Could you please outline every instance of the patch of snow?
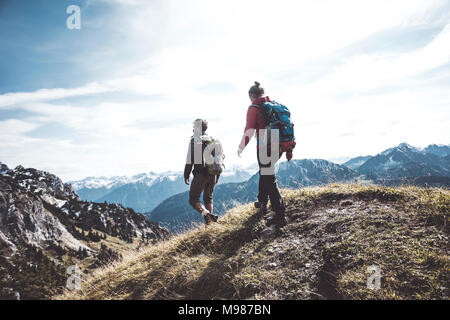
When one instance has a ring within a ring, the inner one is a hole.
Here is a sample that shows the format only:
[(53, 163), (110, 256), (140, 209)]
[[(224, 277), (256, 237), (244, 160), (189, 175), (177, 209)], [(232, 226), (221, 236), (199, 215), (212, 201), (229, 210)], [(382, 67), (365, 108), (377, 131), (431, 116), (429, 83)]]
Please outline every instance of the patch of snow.
[(106, 228), (107, 225), (105, 215), (104, 217), (104, 213), (100, 213), (100, 219), (104, 227)]
[(45, 194), (41, 196), (42, 200), (43, 200), (51, 205), (55, 206), (59, 208), (60, 208), (66, 204), (68, 202), (65, 200), (61, 200), (54, 197), (50, 196), (46, 194)]
[(179, 176), (171, 175), (166, 177), (168, 178), (168, 179), (173, 182), (174, 181), (176, 181)]
[(0, 240), (1, 240), (8, 245), (6, 246), (11, 249), (13, 255), (14, 254), (17, 252), (17, 248), (15, 244), (10, 241), (9, 240), (7, 236), (0, 230)]
[(387, 169), (390, 168), (396, 167), (397, 166), (401, 164), (400, 162), (394, 161), (392, 156), (390, 156), (388, 160), (388, 161), (385, 162), (382, 166)]
[[(150, 187), (156, 183), (169, 180), (173, 182), (183, 177), (183, 172), (175, 171), (165, 171), (167, 172), (156, 173), (152, 172), (138, 174), (131, 176), (97, 177), (88, 177), (82, 180), (74, 181), (70, 181), (67, 183), (71, 184), (76, 191), (84, 188), (89, 189), (98, 189), (102, 188), (111, 189), (120, 187), (126, 184), (137, 183), (143, 183)], [(234, 166), (226, 168), (222, 174), (223, 177), (238, 175), (244, 175), (253, 176), (258, 170), (257, 164), (254, 164), (248, 167)]]
[(162, 178), (167, 177), (174, 180), (183, 174), (180, 172), (175, 172), (169, 171), (169, 172), (158, 174), (151, 172), (138, 174), (130, 177), (124, 176), (116, 176), (108, 178), (106, 177), (89, 177), (82, 180), (76, 181), (69, 181), (75, 190), (79, 190), (83, 188), (92, 189), (104, 188), (109, 189), (116, 188), (126, 184), (141, 182), (146, 184), (147, 186), (151, 186), (157, 181)]

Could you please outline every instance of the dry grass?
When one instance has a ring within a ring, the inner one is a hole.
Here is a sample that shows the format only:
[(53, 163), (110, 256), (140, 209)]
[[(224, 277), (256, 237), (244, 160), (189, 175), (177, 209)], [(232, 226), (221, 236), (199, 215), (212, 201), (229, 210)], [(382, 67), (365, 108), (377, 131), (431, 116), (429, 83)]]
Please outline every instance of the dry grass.
[[(279, 231), (272, 232), (265, 227), (267, 216), (258, 215), (252, 205), (245, 205), (231, 210), (215, 224), (207, 228), (201, 227), (137, 252), (126, 253), (123, 260), (96, 271), (82, 282), (82, 289), (60, 295), (55, 299), (223, 299), (248, 298), (267, 299), (448, 299), (448, 278), (449, 274), (448, 235), (450, 204), (450, 191), (442, 189), (425, 189), (414, 187), (395, 188), (374, 186), (348, 185), (329, 185), (329, 186), (283, 191), (287, 206), (288, 225)], [(374, 291), (366, 287), (367, 276), (366, 271), (369, 265), (380, 265), (382, 270), (382, 289)]]

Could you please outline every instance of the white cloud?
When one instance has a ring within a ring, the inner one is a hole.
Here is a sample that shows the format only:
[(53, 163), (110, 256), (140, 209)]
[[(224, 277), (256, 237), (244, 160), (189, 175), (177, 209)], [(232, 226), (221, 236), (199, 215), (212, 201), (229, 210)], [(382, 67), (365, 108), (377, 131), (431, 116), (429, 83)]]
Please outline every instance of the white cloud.
[[(34, 140), (25, 136), (26, 133), (36, 129), (39, 125), (28, 121), (24, 121), (15, 119), (7, 119), (9, 120), (0, 121), (0, 145), (2, 146), (1, 155), (4, 156), (9, 151), (19, 145), (23, 145), (25, 143)], [(18, 153), (14, 155), (17, 157), (18, 155), (22, 156), (22, 153)]]
[(73, 97), (77, 96), (90, 95), (114, 90), (94, 82), (81, 87), (68, 89), (62, 88), (47, 89), (43, 89), (37, 90), (33, 92), (16, 92), (1, 94), (0, 97), (0, 109), (10, 107), (17, 107), (21, 104), (29, 102), (44, 101)]
[(368, 55), (366, 54), (357, 56), (347, 60), (344, 64), (339, 66), (332, 72), (317, 83), (312, 83), (307, 90), (321, 91), (326, 90), (337, 94), (350, 93), (353, 91), (367, 91), (407, 83), (410, 78), (443, 65), (450, 63), (450, 23), (428, 44), (424, 47), (412, 52), (392, 54), (392, 53), (385, 54), (381, 53)]
[[(444, 6), (445, 1), (324, 1), (307, 3), (298, 1), (151, 1), (137, 1), (115, 0), (120, 6), (113, 26), (128, 36), (117, 47), (130, 46), (138, 55), (125, 57), (109, 67), (117, 73), (114, 78), (71, 89), (44, 89), (33, 92), (6, 93), (0, 96), (0, 108), (20, 108), (38, 114), (20, 122), (0, 122), (0, 140), (13, 142), (0, 152), (1, 159), (41, 168), (50, 166), (67, 180), (92, 175), (123, 175), (145, 171), (182, 170), (193, 118), (209, 118), (211, 133), (223, 142), (227, 156), (227, 165), (238, 163), (247, 164), (255, 161), (254, 145), (249, 146), (241, 160), (234, 154), (245, 124), (245, 115), (248, 104), (247, 90), (254, 80), (260, 80), (268, 90), (269, 95), (290, 107), (296, 127), (298, 146), (295, 153), (296, 158), (324, 158), (373, 154), (402, 141), (421, 145), (435, 142), (448, 143), (449, 111), (450, 94), (428, 78), (419, 78), (422, 73), (447, 64), (449, 60), (450, 32), (448, 26), (424, 47), (408, 52), (395, 53), (381, 50), (371, 55), (358, 55), (356, 51), (342, 63), (338, 60), (328, 72), (305, 84), (287, 80), (280, 84), (276, 79), (286, 72), (298, 69), (306, 65), (312, 70), (321, 68), (320, 62), (338, 50), (385, 30), (435, 25), (435, 12)], [(89, 143), (79, 144), (69, 140), (31, 138), (28, 132), (51, 123), (62, 124), (77, 135), (85, 136)], [(87, 107), (78, 105), (69, 98), (106, 92), (126, 93), (136, 98), (129, 101), (116, 101), (113, 95), (95, 101)], [(231, 83), (226, 90), (209, 92), (207, 88), (210, 83)], [(160, 96), (158, 100), (146, 99), (150, 95)], [(63, 105), (52, 100), (66, 98)], [(396, 89), (390, 91), (383, 90), (388, 86)]]
[(0, 132), (5, 135), (14, 134), (19, 134), (28, 132), (34, 130), (37, 126), (36, 124), (25, 121), (14, 119), (7, 119), (9, 120), (0, 121)]

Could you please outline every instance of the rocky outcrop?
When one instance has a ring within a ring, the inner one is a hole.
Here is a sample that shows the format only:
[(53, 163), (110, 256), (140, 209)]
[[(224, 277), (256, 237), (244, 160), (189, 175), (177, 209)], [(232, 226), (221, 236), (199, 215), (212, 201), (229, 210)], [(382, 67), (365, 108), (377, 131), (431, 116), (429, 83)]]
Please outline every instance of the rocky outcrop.
[[(104, 260), (105, 252), (110, 252), (111, 258), (121, 256), (102, 243), (101, 249), (90, 244), (97, 243), (108, 237), (127, 243), (139, 242), (152, 243), (170, 237), (170, 232), (156, 223), (149, 221), (146, 217), (120, 205), (113, 204), (86, 202), (80, 199), (70, 184), (65, 184), (56, 176), (47, 172), (19, 166), (12, 170), (1, 163), (0, 185), (0, 273), (3, 277), (0, 281), (0, 298), (23, 297), (24, 289), (29, 295), (29, 290), (21, 281), (16, 271), (30, 268), (29, 278), (38, 277), (37, 272), (46, 274), (46, 269), (40, 271), (41, 263), (49, 268), (49, 277), (41, 279), (43, 284), (54, 279), (52, 273), (61, 282), (63, 271), (58, 269), (69, 259), (73, 263), (88, 257), (93, 260), (92, 265), (101, 265), (97, 260)], [(43, 298), (39, 295), (24, 296), (26, 298)]]
[(12, 254), (17, 252), (17, 246), (20, 246), (23, 242), (41, 248), (43, 248), (51, 243), (65, 246), (73, 250), (80, 250), (78, 248), (89, 249), (72, 236), (55, 215), (45, 208), (45, 199), (50, 199), (50, 196), (46, 194), (39, 196), (30, 192), (23, 187), (15, 183), (13, 179), (6, 176), (0, 178), (0, 239), (7, 244), (7, 249)]

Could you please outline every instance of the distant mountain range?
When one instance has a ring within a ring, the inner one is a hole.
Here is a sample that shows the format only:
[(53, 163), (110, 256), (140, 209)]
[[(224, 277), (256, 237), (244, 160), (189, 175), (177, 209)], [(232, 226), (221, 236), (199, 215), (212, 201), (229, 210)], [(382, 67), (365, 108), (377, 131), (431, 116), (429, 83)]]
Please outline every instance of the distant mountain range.
[[(450, 186), (450, 147), (446, 145), (430, 145), (422, 149), (416, 148), (406, 143), (402, 143), (396, 147), (390, 148), (374, 156), (361, 156), (353, 158), (341, 165), (319, 159), (294, 160), (290, 162), (280, 162), (277, 167), (277, 178), (281, 187), (288, 188), (300, 188), (304, 186), (324, 185), (333, 182), (360, 182), (387, 185), (410, 184), (425, 186)], [(82, 180), (69, 182), (82, 200), (101, 203), (118, 204), (146, 214), (153, 221), (160, 222), (175, 232), (189, 226), (194, 222), (202, 222), (201, 218), (188, 204), (188, 187), (184, 184), (182, 172), (171, 172), (157, 173), (151, 172), (134, 175), (130, 177), (122, 176), (108, 178), (104, 177), (89, 177)], [(237, 167), (228, 168), (222, 175), (215, 192), (215, 208), (217, 213), (222, 213), (239, 203), (244, 203), (255, 200), (257, 191), (258, 177), (256, 165), (247, 168)], [(5, 170), (2, 165), (0, 172)]]
[[(280, 188), (300, 188), (306, 186), (317, 186), (335, 182), (347, 182), (370, 183), (386, 185), (412, 184), (423, 186), (450, 186), (450, 147), (443, 145), (431, 145), (423, 149), (419, 149), (411, 146), (405, 143), (386, 150), (374, 156), (355, 157), (342, 165), (319, 159), (293, 160), (289, 162), (280, 162), (277, 167), (277, 178)], [(195, 223), (203, 221), (201, 216), (188, 205), (188, 191), (173, 196), (165, 200), (148, 214), (150, 220), (159, 222), (173, 231), (179, 232)], [(256, 200), (258, 181), (258, 174), (256, 174), (247, 181), (239, 183), (221, 185), (216, 187), (214, 195), (215, 212), (221, 214), (238, 203), (245, 203)]]
[(370, 158), (357, 168), (359, 173), (367, 175), (369, 179), (377, 180), (378, 179), (407, 179), (423, 177), (446, 177), (450, 176), (449, 158), (450, 150), (449, 146), (442, 146), (432, 145), (424, 149), (420, 149), (413, 147), (406, 143), (402, 143), (396, 147), (388, 149), (375, 156)]
[[(171, 196), (188, 190), (190, 187), (185, 184), (182, 172), (171, 172), (157, 173), (151, 172), (138, 174), (130, 177), (124, 176), (118, 176), (109, 178), (103, 177), (90, 177), (77, 181), (69, 181), (82, 200), (89, 201), (115, 203), (132, 208), (138, 212), (149, 212), (164, 200)], [(235, 166), (225, 170), (222, 174), (218, 184), (241, 182), (248, 180), (251, 176), (257, 172), (257, 165), (247, 167), (241, 167)]]

